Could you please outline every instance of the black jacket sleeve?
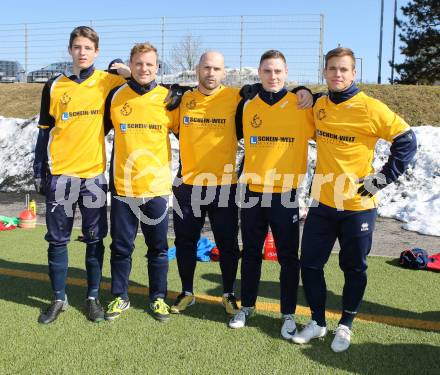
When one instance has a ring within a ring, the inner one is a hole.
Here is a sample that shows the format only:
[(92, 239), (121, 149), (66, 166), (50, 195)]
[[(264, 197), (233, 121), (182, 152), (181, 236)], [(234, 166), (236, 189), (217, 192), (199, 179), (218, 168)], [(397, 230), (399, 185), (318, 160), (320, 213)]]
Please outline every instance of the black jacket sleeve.
[(238, 141), (242, 139), (243, 137), (243, 111), (246, 100), (245, 98), (241, 99), (237, 107), (235, 116), (236, 136)]
[(397, 180), (399, 176), (403, 174), (415, 156), (417, 149), (416, 134), (410, 129), (393, 140), (390, 150), (391, 154), (380, 172), (380, 173), (384, 175), (386, 179), (386, 183), (389, 184)]
[(39, 178), (45, 178), (47, 173), (48, 165), (48, 157), (47, 150), (50, 132), (55, 125), (55, 119), (50, 114), (50, 90), (54, 80), (50, 80), (44, 85), (41, 98), (40, 114), (38, 123), (39, 131), (35, 151), (33, 167), (34, 177)]
[(115, 93), (121, 86), (118, 86), (110, 91), (106, 99), (105, 103), (104, 112), (104, 116), (103, 118), (105, 135), (107, 135), (114, 127), (114, 126), (111, 119), (111, 113), (110, 109), (112, 100)]

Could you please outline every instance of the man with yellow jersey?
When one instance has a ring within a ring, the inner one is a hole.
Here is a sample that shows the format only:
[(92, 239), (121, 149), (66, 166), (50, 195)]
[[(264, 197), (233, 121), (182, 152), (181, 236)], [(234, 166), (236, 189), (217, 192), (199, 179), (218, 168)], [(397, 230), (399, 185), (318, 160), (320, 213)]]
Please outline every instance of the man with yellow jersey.
[(125, 81), (122, 77), (97, 70), (92, 66), (98, 54), (99, 37), (91, 27), (81, 26), (74, 29), (70, 35), (68, 50), (73, 62), (73, 75), (69, 76), (62, 74), (48, 81), (43, 88), (39, 124), (39, 132), (35, 151), (34, 172), (36, 191), (46, 196), (46, 214), (47, 232), (45, 239), (49, 242), (48, 255), (49, 274), (54, 298), (48, 309), (40, 314), (38, 321), (44, 324), (52, 323), (68, 306), (67, 297), (65, 292), (68, 264), (67, 245), (70, 239), (75, 209), (78, 204), (82, 217), (82, 231), (86, 245), (86, 263), (88, 287), (86, 304), (88, 320), (98, 322), (104, 320), (104, 313), (98, 297), (104, 251), (103, 240), (107, 233), (106, 197), (107, 185), (104, 174), (106, 166), (103, 118), (105, 98), (111, 90)]
[(279, 51), (270, 50), (262, 54), (258, 71), (262, 86), (257, 96), (243, 103), (242, 114), (237, 109), (237, 133), (244, 138), (245, 156), (243, 180), (246, 184), (245, 198), (241, 208), (241, 227), (243, 243), (243, 254), (241, 266), (241, 309), (229, 322), (230, 328), (242, 328), (255, 309), (261, 272), (263, 245), (269, 226), (273, 233), (280, 267), (280, 292), (281, 312), (283, 320), (281, 334), (284, 339), (291, 339), (296, 333), (296, 325), (293, 316), (296, 308), (300, 266), (298, 258), (299, 236), (299, 213), (297, 189), (307, 171), (308, 140), (314, 137), (314, 123), (311, 109), (301, 110), (297, 108), (297, 98), (284, 87), (288, 72), (285, 56)]
[(196, 265), (196, 248), (206, 215), (209, 217), (216, 244), (220, 253), (220, 263), (223, 285), (223, 297), (222, 301), (227, 313), (232, 314), (238, 309), (234, 292), (234, 286), (239, 259), (238, 234), (238, 211), (235, 199), (237, 181), (235, 171), (237, 144), (235, 129), (235, 112), (241, 97), (238, 89), (222, 86), (221, 81), (225, 78), (224, 59), (221, 53), (214, 51), (203, 53), (197, 66), (198, 88), (184, 94), (180, 106), (180, 127), (179, 134), (180, 156), (180, 166), (173, 190), (175, 200), (173, 216), (177, 262), (183, 290), (171, 308), (171, 313), (179, 313), (195, 302), (193, 291), (193, 282)]
[(167, 292), (168, 254), (167, 232), (168, 226), (168, 198), (171, 193), (171, 172), (170, 168), (171, 152), (169, 131), (178, 132), (178, 110), (171, 112), (166, 110), (164, 101), (168, 93), (167, 89), (156, 84), (156, 77), (158, 66), (157, 48), (148, 43), (134, 44), (130, 54), (130, 67), (133, 79), (112, 91), (106, 101), (104, 118), (106, 130), (114, 128), (114, 142), (110, 169), (111, 211), (110, 217), (112, 242), (111, 247), (111, 264), (112, 284), (111, 291), (115, 298), (109, 305), (105, 318), (112, 321), (130, 307), (128, 292), (128, 285), (135, 239), (140, 224), (147, 248), (150, 307), (155, 318), (160, 321), (169, 319), (169, 309), (164, 300)]
[[(347, 48), (338, 47), (326, 54), (324, 75), (329, 89), (329, 95), (318, 99), (313, 109), (316, 125), (317, 163), (312, 188), (312, 196), (317, 204), (310, 208), (303, 231), (301, 258), (301, 272), (306, 297), (312, 313), (311, 321), (292, 340), (302, 345), (312, 339), (325, 336), (327, 332), (325, 317), (326, 285), (323, 270), (336, 240), (340, 242), (339, 265), (344, 274), (345, 281), (342, 296), (342, 315), (335, 332), (335, 336), (331, 345), (332, 351), (339, 352), (347, 350), (350, 344), (352, 324), (361, 303), (367, 282), (367, 256), (371, 248), (374, 228), (377, 214), (375, 196), (376, 192), (396, 180), (405, 170), (413, 158), (417, 148), (415, 135), (406, 122), (388, 108), (385, 104), (366, 95), (355, 84), (355, 58), (353, 52)], [(372, 164), (375, 146), (379, 137), (391, 142), (391, 154), (379, 173), (375, 173)]]
[[(193, 282), (196, 265), (196, 248), (206, 216), (209, 217), (215, 241), (220, 253), (220, 264), (223, 286), (222, 304), (228, 314), (235, 314), (238, 309), (234, 292), (234, 285), (238, 266), (239, 250), (237, 238), (238, 232), (238, 210), (235, 199), (237, 189), (236, 162), (237, 142), (235, 120), (236, 109), (241, 97), (237, 88), (225, 87), (221, 83), (225, 77), (224, 58), (222, 54), (216, 51), (208, 51), (201, 56), (197, 69), (198, 81), (198, 88), (185, 93), (180, 104), (180, 128), (179, 132), (180, 154), (180, 167), (173, 189), (175, 199), (173, 216), (177, 262), (183, 290), (170, 310), (173, 313), (179, 313), (196, 302), (193, 292)], [(307, 104), (308, 92), (299, 90), (298, 93)]]

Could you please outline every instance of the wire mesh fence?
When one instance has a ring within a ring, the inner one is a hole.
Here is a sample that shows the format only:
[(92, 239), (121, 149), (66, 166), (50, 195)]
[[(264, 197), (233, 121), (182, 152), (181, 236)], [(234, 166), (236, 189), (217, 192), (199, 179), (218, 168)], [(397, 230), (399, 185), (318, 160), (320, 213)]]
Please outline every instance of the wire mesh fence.
[(218, 50), (224, 54), (228, 75), (227, 83), (236, 85), (257, 80), (257, 70), (259, 59), (262, 53), (269, 49), (278, 49), (285, 54), (289, 68), (289, 80), (296, 83), (321, 83), (324, 29), (324, 16), (319, 14), (295, 14), (289, 15), (254, 16), (170, 17), (89, 20), (16, 24), (4, 24), (0, 26), (0, 61), (17, 61), (23, 68), (21, 77), (52, 64), (70, 61), (67, 47), (69, 35), (73, 28), (79, 25), (92, 26), (100, 35), (100, 54), (96, 62), (98, 68), (105, 69), (110, 61), (115, 58), (127, 60), (131, 46), (137, 42), (149, 41), (158, 49), (161, 65), (159, 80), (165, 82), (195, 81), (194, 65), (203, 51), (210, 50)]

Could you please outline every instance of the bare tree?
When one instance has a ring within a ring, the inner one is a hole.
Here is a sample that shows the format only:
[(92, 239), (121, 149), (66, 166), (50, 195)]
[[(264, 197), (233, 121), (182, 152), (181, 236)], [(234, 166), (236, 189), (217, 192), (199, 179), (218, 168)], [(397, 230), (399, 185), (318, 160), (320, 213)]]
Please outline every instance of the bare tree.
[(201, 53), (201, 49), (202, 43), (199, 37), (195, 37), (191, 34), (187, 34), (182, 38), (180, 42), (173, 47), (171, 51), (171, 58), (175, 69), (180, 70), (195, 70), (199, 58)]

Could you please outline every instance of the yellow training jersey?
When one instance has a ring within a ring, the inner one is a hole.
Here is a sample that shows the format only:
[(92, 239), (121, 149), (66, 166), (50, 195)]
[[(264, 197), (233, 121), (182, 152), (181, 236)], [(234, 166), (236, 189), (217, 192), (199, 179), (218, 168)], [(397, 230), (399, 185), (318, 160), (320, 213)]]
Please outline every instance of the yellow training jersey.
[(118, 89), (113, 95), (110, 107), (110, 116), (114, 129), (114, 142), (112, 172), (114, 188), (117, 195), (131, 197), (151, 197), (171, 194), (171, 147), (169, 139), (169, 129), (177, 133), (179, 109), (171, 112), (166, 110), (164, 100), (168, 93), (167, 89), (161, 86), (157, 86), (150, 91), (142, 95), (135, 92), (129, 85), (125, 84)]
[(314, 137), (314, 123), (311, 109), (301, 110), (297, 109), (297, 95), (288, 92), (281, 100), (271, 106), (265, 102), (258, 96), (251, 100), (246, 102), (243, 111), (243, 132), (245, 149), (244, 180), (248, 185), (250, 190), (256, 192), (268, 192), (276, 193), (285, 192), (292, 189), (296, 189), (307, 172), (308, 140)]
[(409, 130), (409, 125), (380, 101), (369, 97), (364, 92), (360, 92), (348, 100), (338, 104), (333, 103), (327, 96), (320, 97), (313, 108), (316, 126), (317, 162), (312, 191), (313, 198), (328, 206), (340, 209), (357, 211), (375, 208), (375, 200), (371, 198), (358, 196), (359, 180), (374, 172), (372, 164), (376, 142), (380, 138), (391, 142), (397, 136)]
[[(80, 84), (63, 75), (56, 77), (50, 87), (50, 95), (49, 114), (53, 119), (53, 126), (50, 131), (48, 146), (48, 164), (51, 175), (66, 175), (87, 178), (94, 177), (104, 172), (106, 168), (103, 117), (105, 99), (111, 90), (124, 82), (124, 78), (101, 71), (96, 70)], [(49, 124), (39, 124), (40, 128), (50, 128)]]
[(235, 123), (235, 114), (237, 106), (241, 98), (238, 89), (220, 86), (216, 92), (208, 96), (203, 94), (198, 90), (185, 93), (180, 104), (180, 124), (179, 135), (181, 172), (184, 184), (211, 186), (236, 183), (235, 167), (236, 161), (237, 143)]

